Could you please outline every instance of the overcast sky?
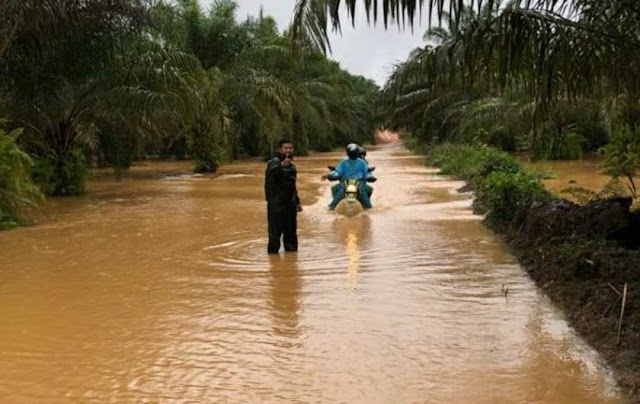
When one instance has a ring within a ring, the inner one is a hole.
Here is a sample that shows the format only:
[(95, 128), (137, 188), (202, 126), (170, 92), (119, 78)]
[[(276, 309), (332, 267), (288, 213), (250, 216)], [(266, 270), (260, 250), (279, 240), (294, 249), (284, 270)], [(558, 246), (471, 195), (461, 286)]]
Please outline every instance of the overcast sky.
[[(367, 26), (366, 15), (362, 2), (358, 2), (360, 6), (357, 10), (356, 27), (352, 29), (351, 20), (346, 18), (346, 13), (342, 25), (342, 35), (338, 34), (332, 35), (331, 44), (333, 52), (330, 57), (340, 62), (342, 67), (355, 74), (359, 74), (374, 80), (380, 85), (384, 84), (394, 64), (404, 60), (415, 47), (422, 45), (422, 36), (426, 26), (424, 22), (422, 28), (417, 20), (413, 34), (409, 28), (400, 32), (396, 26), (391, 26), (386, 31), (381, 19), (375, 26)], [(262, 5), (265, 15), (270, 15), (275, 18), (281, 31), (289, 26), (293, 12), (295, 0), (236, 0), (239, 5), (237, 16), (242, 21), (248, 14), (257, 16)], [(201, 4), (208, 8), (214, 0), (200, 0)]]

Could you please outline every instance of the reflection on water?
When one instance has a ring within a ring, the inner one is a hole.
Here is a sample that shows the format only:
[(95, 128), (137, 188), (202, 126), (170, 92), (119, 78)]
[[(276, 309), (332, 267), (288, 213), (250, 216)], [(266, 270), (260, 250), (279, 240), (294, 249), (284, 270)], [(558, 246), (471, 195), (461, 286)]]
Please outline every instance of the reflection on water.
[(363, 214), (352, 218), (337, 217), (332, 223), (333, 231), (337, 238), (344, 244), (344, 248), (347, 258), (347, 265), (348, 283), (353, 288), (357, 287), (361, 254), (362, 249), (366, 251), (368, 247), (367, 243), (371, 225), (371, 218), (367, 214)]
[(348, 267), (349, 280), (353, 285), (357, 284), (357, 277), (358, 273), (360, 256), (359, 252), (358, 241), (359, 243), (358, 236), (354, 233), (350, 233), (347, 237), (346, 251), (348, 255), (349, 259), (349, 269)]
[(273, 328), (274, 333), (283, 337), (294, 338), (299, 335), (298, 327), (302, 281), (297, 264), (297, 253), (283, 255), (269, 255), (270, 269), (271, 300)]
[[(75, 198), (52, 199), (42, 211), (41, 225), (0, 233), (0, 403), (59, 402), (177, 402), (515, 403), (620, 403), (611, 375), (595, 353), (578, 338), (509, 254), (501, 240), (485, 228), (471, 212), (471, 197), (456, 192), (462, 183), (435, 174), (435, 170), (423, 166), (423, 159), (395, 147), (382, 147), (369, 153), (379, 181), (375, 183), (374, 209), (349, 220), (326, 211), (330, 190), (318, 177), (343, 156), (325, 153), (298, 159), (299, 189), (306, 210), (299, 217), (300, 252), (266, 256), (266, 208), (263, 196), (263, 162), (250, 160), (224, 166), (218, 177), (189, 175), (183, 163), (149, 164), (135, 168), (121, 183), (102, 176), (92, 182), (90, 194)], [(500, 286), (509, 286), (509, 299), (505, 299)]]

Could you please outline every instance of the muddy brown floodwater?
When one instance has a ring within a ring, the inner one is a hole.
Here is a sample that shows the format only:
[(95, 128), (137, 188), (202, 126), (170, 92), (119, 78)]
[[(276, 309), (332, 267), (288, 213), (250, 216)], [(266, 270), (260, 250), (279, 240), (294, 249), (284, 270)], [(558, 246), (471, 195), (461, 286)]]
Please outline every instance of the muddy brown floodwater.
[(395, 146), (386, 146), (369, 153), (378, 177), (371, 212), (352, 219), (341, 219), (325, 210), (330, 188), (318, 178), (342, 154), (321, 154), (297, 159), (301, 196), (306, 208), (299, 220), (301, 250), (296, 254), (266, 256), (266, 208), (262, 192), (264, 164), (253, 160), (226, 165), (218, 178), (189, 175), (184, 163), (151, 164), (133, 169), (129, 177), (119, 183), (108, 177), (95, 179), (87, 196), (52, 200), (43, 208), (40, 225), (0, 233), (0, 403), (143, 403), (229, 402), (238, 403), (292, 402), (363, 403), (621, 403), (612, 375), (596, 353), (570, 330), (561, 313), (537, 289), (497, 236), (486, 230), (470, 208), (470, 196), (455, 193), (462, 184), (435, 174), (422, 160)]
[(525, 164), (539, 172), (551, 174), (551, 178), (543, 180), (545, 187), (555, 194), (561, 197), (572, 199), (569, 195), (561, 191), (574, 187), (582, 188), (598, 193), (611, 181), (611, 177), (600, 173), (600, 167), (601, 159), (593, 156), (590, 156), (583, 159), (577, 160), (567, 160), (545, 161)]

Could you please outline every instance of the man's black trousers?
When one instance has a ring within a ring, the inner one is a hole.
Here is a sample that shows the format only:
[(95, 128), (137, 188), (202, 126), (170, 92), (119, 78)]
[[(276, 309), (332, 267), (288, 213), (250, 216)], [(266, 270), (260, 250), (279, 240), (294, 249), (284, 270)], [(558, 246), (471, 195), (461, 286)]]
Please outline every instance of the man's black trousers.
[(298, 247), (297, 230), (297, 208), (295, 205), (287, 206), (275, 206), (268, 203), (268, 232), (269, 236), (268, 249), (268, 253), (278, 253), (280, 248), (280, 238), (283, 237), (285, 251), (297, 251)]

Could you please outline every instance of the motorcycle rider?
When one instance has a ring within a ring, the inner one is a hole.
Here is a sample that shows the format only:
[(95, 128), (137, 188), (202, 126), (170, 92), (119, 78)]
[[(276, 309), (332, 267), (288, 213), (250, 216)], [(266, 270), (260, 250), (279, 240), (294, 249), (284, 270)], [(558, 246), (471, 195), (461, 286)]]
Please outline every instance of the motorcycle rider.
[[(361, 146), (360, 148), (359, 146), (359, 152), (360, 158), (364, 160), (368, 165), (368, 162), (366, 158), (367, 154), (367, 152), (365, 148)], [(373, 191), (373, 187), (366, 183), (365, 182), (364, 187), (365, 191), (370, 199), (372, 195)]]
[[(360, 149), (358, 145), (351, 143), (346, 147), (346, 151), (348, 158), (343, 160), (331, 173), (322, 176), (322, 180), (330, 179), (343, 181), (351, 179), (359, 180), (360, 194), (360, 201), (366, 210), (372, 207), (369, 196), (364, 188), (365, 181), (369, 179), (375, 180), (369, 170), (368, 164), (360, 156)], [(343, 197), (345, 189), (344, 185), (341, 183), (334, 196), (332, 201), (329, 206), (329, 210), (334, 210)]]
[(363, 159), (364, 160), (368, 163), (367, 158), (366, 160), (367, 153), (366, 149), (364, 147), (360, 146), (359, 149), (359, 157)]
[[(367, 152), (365, 148), (359, 145), (359, 157), (363, 159), (368, 164), (366, 157), (367, 156)], [(338, 191), (342, 184), (338, 183), (331, 187), (332, 198), (335, 198)], [(370, 200), (373, 192), (373, 187), (368, 184), (364, 184), (364, 188)], [(335, 170), (335, 167), (329, 166), (330, 170)], [(373, 172), (373, 168), (370, 166), (370, 172)]]

